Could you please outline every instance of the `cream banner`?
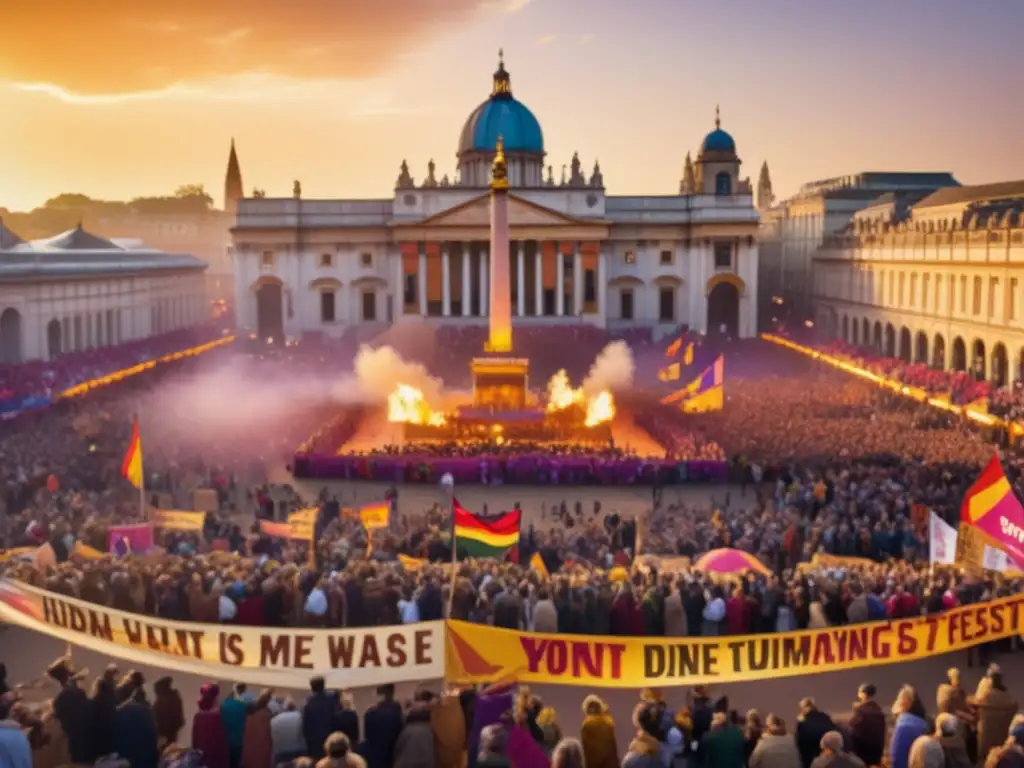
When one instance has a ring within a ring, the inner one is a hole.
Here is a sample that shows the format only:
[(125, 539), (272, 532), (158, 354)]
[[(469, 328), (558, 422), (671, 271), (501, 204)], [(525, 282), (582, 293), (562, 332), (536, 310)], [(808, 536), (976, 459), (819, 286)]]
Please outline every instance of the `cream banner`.
[(386, 683), (440, 679), (445, 672), (444, 623), (439, 621), (361, 630), (293, 629), (175, 622), (108, 609), (4, 579), (0, 581), (0, 619), (120, 659), (220, 680), (239, 681), (254, 685), (305, 689), (311, 676), (324, 675), (329, 688), (374, 686)]

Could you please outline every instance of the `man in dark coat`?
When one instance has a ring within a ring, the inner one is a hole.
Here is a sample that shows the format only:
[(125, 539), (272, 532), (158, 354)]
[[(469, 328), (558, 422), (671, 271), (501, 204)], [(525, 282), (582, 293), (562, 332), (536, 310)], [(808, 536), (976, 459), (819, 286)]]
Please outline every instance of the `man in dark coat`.
[(53, 712), (67, 736), (71, 763), (91, 763), (97, 759), (96, 742), (90, 723), (91, 708), (87, 694), (78, 686), (78, 682), (87, 672), (75, 672), (69, 658), (61, 658), (51, 664), (46, 673), (62, 687), (53, 700)]
[(363, 752), (368, 768), (392, 768), (394, 760), (395, 746), (404, 724), (402, 706), (394, 700), (395, 687), (392, 683), (378, 687), (377, 692), (379, 698), (378, 702), (364, 713), (364, 729), (365, 747)]
[(334, 730), (334, 721), (335, 713), (338, 707), (338, 700), (336, 696), (328, 695), (325, 688), (325, 681), (323, 677), (317, 676), (310, 679), (310, 686), (311, 694), (304, 705), (302, 715), (303, 732), (310, 757), (315, 761), (324, 758), (324, 745), (327, 738)]
[(801, 755), (803, 768), (811, 768), (811, 765), (821, 752), (821, 741), (825, 734), (837, 729), (829, 714), (817, 709), (815, 702), (812, 698), (803, 698), (800, 703), (800, 715), (797, 727), (796, 736), (797, 745)]
[(865, 684), (858, 689), (858, 699), (854, 706), (853, 714), (849, 722), (851, 745), (851, 752), (859, 758), (868, 766), (880, 765), (885, 748), (886, 738), (886, 716), (875, 700), (876, 688), (870, 684)]
[(120, 757), (128, 761), (132, 768), (157, 768), (159, 758), (158, 739), (154, 715), (141, 687), (135, 687), (131, 691), (127, 700), (119, 706), (115, 717), (116, 735), (116, 751)]

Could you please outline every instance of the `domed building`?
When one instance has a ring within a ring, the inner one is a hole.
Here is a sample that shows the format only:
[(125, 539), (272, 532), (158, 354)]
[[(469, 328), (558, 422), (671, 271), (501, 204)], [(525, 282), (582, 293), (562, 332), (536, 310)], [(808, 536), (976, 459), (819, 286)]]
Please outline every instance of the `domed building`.
[(379, 329), (396, 323), (477, 324), (488, 315), (491, 168), (500, 143), (503, 152), (509, 189), (509, 289), (515, 324), (536, 325), (585, 323), (607, 328), (646, 328), (657, 338), (675, 333), (683, 325), (704, 333), (756, 336), (757, 250), (756, 237), (759, 220), (749, 181), (742, 178), (736, 140), (724, 129), (717, 109), (713, 128), (700, 143), (695, 161), (687, 154), (678, 189), (642, 196), (610, 196), (597, 160), (588, 174), (576, 152), (562, 164), (558, 180), (547, 155), (541, 121), (513, 92), (511, 75), (500, 52), (489, 95), (462, 122), (453, 172), (440, 175), (433, 159), (424, 158), (425, 176), (418, 181), (406, 160), (401, 161), (393, 198), (377, 200), (306, 200), (297, 181), (290, 198), (246, 198), (239, 201), (232, 243), (236, 264), (235, 305), (240, 327), (263, 338), (285, 338), (310, 333), (338, 336), (353, 328)]

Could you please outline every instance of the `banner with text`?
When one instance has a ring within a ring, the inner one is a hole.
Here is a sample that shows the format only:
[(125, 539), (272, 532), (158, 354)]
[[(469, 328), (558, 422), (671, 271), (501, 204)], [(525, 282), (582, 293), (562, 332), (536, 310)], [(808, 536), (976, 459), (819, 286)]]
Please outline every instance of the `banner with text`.
[(366, 629), (317, 629), (248, 627), (177, 622), (123, 612), (64, 597), (6, 579), (0, 581), (0, 619), (123, 660), (211, 678), (237, 680), (254, 685), (305, 688), (313, 674), (323, 675), (330, 688), (357, 687), (442, 678), (444, 670), (444, 625), (441, 621)]
[(572, 635), (525, 633), (454, 621), (447, 623), (446, 663), (447, 679), (457, 683), (472, 683), (514, 678), (521, 682), (602, 687), (638, 688), (738, 682), (802, 675), (917, 660), (1020, 634), (1024, 595), (978, 604), (933, 616), (792, 633), (704, 638), (594, 637)]

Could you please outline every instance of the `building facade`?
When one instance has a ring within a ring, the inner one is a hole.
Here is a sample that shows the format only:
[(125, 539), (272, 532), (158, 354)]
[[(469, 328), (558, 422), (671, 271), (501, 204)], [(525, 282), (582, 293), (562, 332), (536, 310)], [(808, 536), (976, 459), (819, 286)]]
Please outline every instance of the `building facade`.
[(403, 160), (392, 198), (377, 200), (304, 200), (298, 181), (291, 199), (252, 198), (240, 200), (233, 235), (236, 316), (240, 328), (264, 338), (282, 338), (317, 332), (336, 337), (353, 326), (370, 329), (403, 322), (482, 323), (487, 319), (490, 213), (488, 184), (498, 138), (502, 138), (508, 170), (510, 236), (509, 289), (515, 323), (590, 323), (605, 328), (648, 326), (658, 336), (685, 324), (702, 332), (721, 330), (744, 337), (755, 335), (758, 280), (757, 216), (748, 181), (742, 178), (735, 143), (719, 122), (703, 142), (696, 163), (688, 162), (678, 195), (627, 197), (607, 195), (599, 165), (587, 176), (577, 155), (557, 183), (547, 165), (540, 122), (513, 96), (510, 75), (500, 62), (489, 98), (473, 111), (458, 137), (458, 177), (437, 179), (433, 160), (428, 165), (426, 178), (417, 185)]
[(969, 370), (1002, 386), (1022, 380), (1024, 360), (1024, 194), (1024, 181), (941, 189), (904, 209), (886, 200), (866, 210), (842, 232), (828, 236), (814, 257), (814, 282), (817, 323), (824, 333), (904, 360), (922, 362), (941, 369)]
[(759, 187), (759, 208), (762, 213), (762, 225), (759, 234), (763, 312), (778, 314), (783, 311), (801, 318), (812, 316), (813, 269), (814, 255), (830, 235), (843, 232), (857, 213), (885, 196), (913, 202), (940, 188), (959, 185), (951, 173), (909, 172), (868, 172), (805, 183), (796, 195), (775, 205), (763, 203), (773, 199), (767, 169), (763, 169)]
[(194, 325), (210, 317), (203, 289), (207, 264), (192, 256), (166, 253), (149, 248), (136, 241), (104, 239), (79, 227), (52, 238), (26, 242), (0, 223), (0, 364), (51, 359), (63, 353), (93, 349), (160, 334)]

